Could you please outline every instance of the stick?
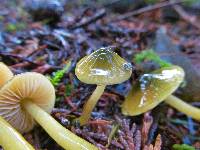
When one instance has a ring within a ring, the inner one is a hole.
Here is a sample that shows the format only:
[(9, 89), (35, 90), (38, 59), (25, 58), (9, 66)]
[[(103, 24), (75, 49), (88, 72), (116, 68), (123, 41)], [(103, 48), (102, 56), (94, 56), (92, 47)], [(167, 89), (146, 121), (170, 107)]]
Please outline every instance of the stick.
[(116, 18), (112, 20), (111, 21), (113, 22), (126, 19), (135, 15), (138, 15), (149, 11), (153, 11), (153, 10), (169, 6), (177, 4), (184, 2), (184, 0), (178, 0), (174, 1), (169, 1), (160, 3), (153, 5), (148, 6), (137, 10), (135, 10), (131, 12), (129, 12), (119, 16)]
[(95, 14), (93, 14), (95, 15), (87, 19), (83, 22), (78, 23), (73, 27), (72, 28), (72, 29), (81, 28), (79, 27), (84, 27), (98, 20), (99, 19), (101, 19), (104, 15), (105, 17), (106, 12), (105, 9), (102, 9), (99, 11)]
[(175, 5), (173, 7), (178, 14), (186, 21), (190, 23), (192, 25), (198, 29), (200, 29), (200, 22), (198, 22), (196, 17), (187, 13), (181, 6)]

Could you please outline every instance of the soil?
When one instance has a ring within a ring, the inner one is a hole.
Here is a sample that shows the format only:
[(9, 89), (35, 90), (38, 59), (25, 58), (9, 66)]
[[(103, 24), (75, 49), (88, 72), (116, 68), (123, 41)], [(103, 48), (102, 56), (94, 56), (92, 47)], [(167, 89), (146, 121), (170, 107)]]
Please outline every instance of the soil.
[[(164, 1), (169, 6), (165, 7), (160, 6), (161, 1), (151, 4), (144, 2), (128, 9), (121, 9), (117, 11), (114, 4), (107, 5), (99, 3), (83, 4), (81, 1), (65, 2), (58, 7), (63, 7), (63, 11), (50, 15), (50, 22), (47, 14), (40, 8), (36, 11), (43, 11), (43, 17), (32, 17), (34, 12), (30, 11), (29, 4), (24, 4), (26, 1), (15, 0), (11, 1), (1, 0), (0, 11), (0, 60), (9, 66), (15, 74), (31, 71), (38, 72), (48, 76), (53, 77), (55, 72), (63, 68), (67, 61), (71, 60), (72, 64), (68, 71), (64, 75), (58, 85), (55, 85), (56, 93), (56, 103), (51, 115), (66, 128), (95, 145), (100, 149), (105, 150), (149, 150), (153, 148), (156, 150), (172, 150), (172, 145), (185, 143), (193, 146), (197, 149), (200, 149), (200, 123), (186, 116), (167, 105), (162, 103), (150, 112), (134, 117), (126, 116), (121, 113), (121, 105), (132, 84), (144, 71), (133, 62), (133, 58), (135, 54), (150, 48), (155, 42), (156, 31), (161, 27), (166, 28), (166, 33), (172, 40), (173, 44), (178, 45), (182, 54), (187, 56), (192, 62), (196, 69), (198, 70), (200, 66), (199, 57), (200, 51), (200, 25), (199, 20), (200, 14), (193, 10), (200, 9), (200, 7), (192, 7), (192, 5), (174, 4), (169, 5), (169, 1)], [(79, 117), (83, 109), (84, 104), (95, 89), (95, 85), (90, 85), (80, 82), (75, 75), (74, 71), (76, 64), (81, 58), (99, 48), (111, 46), (115, 52), (128, 61), (132, 63), (134, 69), (130, 80), (118, 85), (107, 86), (98, 103), (92, 113), (92, 116), (88, 124), (81, 127), (78, 123), (74, 123), (73, 119)], [(41, 149), (50, 150), (62, 150), (44, 130), (39, 125), (30, 132), (23, 135), (37, 150)], [(125, 18), (120, 15), (126, 16), (127, 12), (138, 12)], [(157, 9), (148, 10), (147, 7), (153, 7), (158, 4)], [(173, 6), (179, 6), (185, 11), (177, 12), (178, 8)], [(194, 102), (194, 106), (200, 106), (200, 102)], [(141, 8), (145, 11), (136, 11)], [(48, 12), (49, 7), (44, 9)]]

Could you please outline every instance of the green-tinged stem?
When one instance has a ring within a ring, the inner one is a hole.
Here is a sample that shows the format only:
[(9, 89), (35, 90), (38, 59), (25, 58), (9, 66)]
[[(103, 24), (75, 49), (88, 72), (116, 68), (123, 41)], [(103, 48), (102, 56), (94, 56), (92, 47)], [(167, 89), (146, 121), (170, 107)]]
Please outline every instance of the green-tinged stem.
[(104, 85), (97, 85), (97, 86), (95, 90), (92, 94), (88, 100), (85, 104), (83, 108), (83, 110), (82, 114), (78, 119), (80, 123), (80, 125), (83, 125), (87, 123), (90, 118), (91, 114), (92, 111), (99, 99), (103, 93), (106, 86)]
[(97, 150), (97, 147), (96, 147), (90, 143), (83, 139), (79, 137), (64, 127), (60, 124), (52, 117), (38, 106), (32, 102), (30, 101), (25, 101), (23, 104), (24, 107), (26, 111), (28, 111), (31, 116), (37, 121), (52, 138), (61, 146), (65, 149), (68, 150)]
[(1, 117), (0, 118), (0, 145), (6, 150), (14, 150), (12, 149), (21, 150), (34, 150), (34, 149), (20, 134), (8, 123)]
[(181, 112), (199, 121), (200, 121), (200, 109), (193, 106), (185, 102), (179, 98), (175, 96), (171, 95), (170, 96), (166, 98), (165, 102), (171, 106), (175, 108)]

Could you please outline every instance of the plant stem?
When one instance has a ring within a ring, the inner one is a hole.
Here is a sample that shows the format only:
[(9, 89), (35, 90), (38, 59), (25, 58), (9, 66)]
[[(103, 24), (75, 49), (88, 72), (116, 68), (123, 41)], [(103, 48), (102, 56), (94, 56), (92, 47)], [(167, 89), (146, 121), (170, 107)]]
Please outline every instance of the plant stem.
[(181, 112), (193, 118), (193, 119), (200, 120), (200, 109), (197, 108), (185, 102), (179, 98), (175, 96), (171, 95), (170, 96), (166, 98), (165, 102), (171, 106), (175, 108)]
[(26, 111), (28, 111), (31, 116), (37, 121), (52, 138), (61, 146), (65, 149), (70, 150), (99, 150), (95, 146), (81, 138), (76, 135), (61, 125), (52, 117), (38, 106), (29, 100), (25, 101), (24, 101), (23, 105)]
[(1, 117), (0, 118), (0, 145), (6, 150), (14, 150), (12, 149), (21, 150), (34, 150), (34, 149), (20, 134), (8, 123)]
[(86, 103), (85, 103), (82, 114), (78, 119), (80, 123), (80, 125), (83, 125), (87, 123), (90, 118), (91, 114), (92, 111), (99, 99), (103, 93), (106, 86), (104, 85), (97, 85), (96, 89), (95, 90), (90, 97)]

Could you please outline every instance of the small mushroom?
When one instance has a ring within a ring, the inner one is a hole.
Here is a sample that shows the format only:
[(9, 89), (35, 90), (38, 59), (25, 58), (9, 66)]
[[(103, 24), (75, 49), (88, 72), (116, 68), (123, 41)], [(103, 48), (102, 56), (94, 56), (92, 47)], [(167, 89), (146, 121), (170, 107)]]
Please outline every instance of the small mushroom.
[(60, 145), (65, 149), (72, 150), (76, 149), (79, 150), (96, 150), (97, 148), (88, 142), (72, 133), (72, 132), (68, 130), (61, 125), (52, 117), (47, 113), (50, 113), (54, 106), (55, 100), (55, 92), (54, 88), (48, 79), (44, 76), (38, 73), (26, 73), (17, 75), (11, 79), (8, 83), (4, 85), (0, 91), (0, 115), (8, 121), (15, 128), (22, 133), (30, 131), (34, 126), (36, 124), (34, 120), (36, 120), (56, 142)]
[(122, 105), (122, 110), (123, 114), (128, 115), (138, 115), (147, 111), (155, 107), (175, 91), (183, 80), (184, 76), (184, 72), (181, 67), (175, 66), (171, 66), (173, 67), (167, 67), (159, 69), (151, 73), (145, 74), (140, 77), (139, 80), (133, 87), (126, 98), (123, 104)]
[(116, 53), (114, 52), (109, 48), (101, 48), (99, 49), (88, 56), (86, 56), (80, 60), (77, 64), (75, 69), (75, 73), (78, 79), (83, 82), (89, 84), (96, 84), (97, 86), (95, 90), (92, 94), (89, 99), (84, 106), (83, 111), (81, 117), (77, 119), (79, 120), (81, 125), (83, 125), (87, 123), (90, 117), (91, 113), (97, 102), (103, 93), (106, 86), (106, 85), (110, 85), (122, 83), (130, 78), (132, 72), (132, 68), (131, 64), (126, 61), (122, 58)]
[[(34, 149), (19, 133), (8, 123), (1, 117), (0, 118), (0, 145), (6, 150), (10, 150), (14, 148), (16, 149), (25, 150), (32, 150)], [(0, 62), (0, 88), (9, 80), (13, 77), (13, 75), (9, 68), (4, 64)]]
[(132, 116), (139, 115), (154, 108), (155, 107), (160, 103), (165, 100), (165, 102), (182, 112), (190, 116), (195, 119), (200, 120), (200, 110), (186, 103), (182, 100), (175, 96), (171, 95), (179, 86), (180, 84), (183, 80), (185, 75), (184, 71), (181, 67), (177, 66), (172, 66), (170, 67), (165, 67), (157, 70), (151, 73), (142, 75), (139, 79), (139, 82), (136, 83), (131, 90), (125, 100), (122, 106), (122, 111), (124, 115), (128, 115)]

